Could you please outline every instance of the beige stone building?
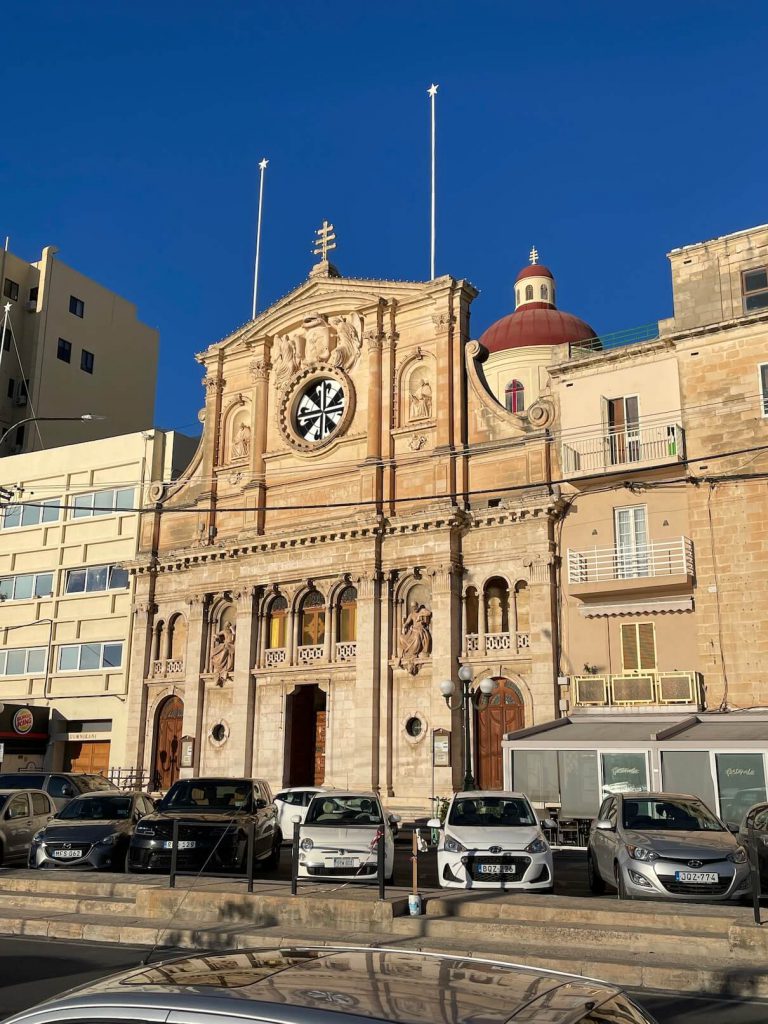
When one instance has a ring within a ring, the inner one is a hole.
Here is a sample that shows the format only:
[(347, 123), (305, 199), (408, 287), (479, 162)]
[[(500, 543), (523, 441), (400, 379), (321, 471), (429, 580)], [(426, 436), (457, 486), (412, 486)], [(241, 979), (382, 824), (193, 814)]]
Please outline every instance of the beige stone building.
[(9, 457), (2, 460), (2, 486), (14, 492), (13, 503), (6, 506), (0, 524), (0, 700), (9, 704), (49, 710), (48, 736), (30, 746), (22, 729), (5, 734), (4, 770), (36, 766), (97, 771), (134, 766), (134, 752), (126, 749), (129, 649), (133, 584), (122, 564), (136, 556), (140, 506), (147, 497), (147, 486), (153, 480), (171, 480), (188, 462), (194, 450), (194, 440), (171, 432), (149, 431)]
[[(17, 424), (0, 447), (0, 456), (38, 450), (147, 429), (152, 427), (159, 343), (157, 331), (138, 321), (135, 305), (60, 261), (53, 246), (46, 246), (37, 262), (29, 263), (5, 249), (0, 252), (0, 278), (3, 288), (2, 305), (9, 308), (9, 323), (0, 346), (0, 433)], [(91, 413), (105, 419), (87, 422), (46, 422), (47, 417), (75, 417)], [(39, 423), (19, 423), (35, 415)]]

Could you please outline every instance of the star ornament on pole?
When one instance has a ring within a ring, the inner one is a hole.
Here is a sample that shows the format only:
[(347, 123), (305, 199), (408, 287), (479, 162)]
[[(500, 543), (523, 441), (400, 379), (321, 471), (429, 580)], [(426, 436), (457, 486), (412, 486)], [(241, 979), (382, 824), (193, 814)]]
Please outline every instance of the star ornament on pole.
[(265, 158), (264, 158), (259, 162), (258, 166), (261, 172), (263, 172), (266, 168), (268, 165), (269, 161)]
[(436, 96), (439, 86), (436, 84), (432, 83), (427, 91), (429, 96), (433, 98)]
[(4, 305), (4, 310), (6, 314), (10, 314), (11, 309), (12, 307), (10, 302), (9, 302)]

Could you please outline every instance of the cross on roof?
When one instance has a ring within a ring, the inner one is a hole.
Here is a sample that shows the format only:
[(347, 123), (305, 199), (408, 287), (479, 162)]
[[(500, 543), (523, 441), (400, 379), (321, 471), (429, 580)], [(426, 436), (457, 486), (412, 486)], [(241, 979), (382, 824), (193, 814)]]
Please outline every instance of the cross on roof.
[(538, 263), (539, 255), (537, 249), (533, 245), (530, 251), (529, 258), (531, 265), (534, 265)]
[(329, 251), (336, 248), (335, 239), (334, 226), (326, 220), (324, 220), (320, 229), (317, 229), (315, 233), (317, 238), (315, 243), (317, 247), (313, 249), (313, 255), (320, 255), (323, 262), (327, 261)]

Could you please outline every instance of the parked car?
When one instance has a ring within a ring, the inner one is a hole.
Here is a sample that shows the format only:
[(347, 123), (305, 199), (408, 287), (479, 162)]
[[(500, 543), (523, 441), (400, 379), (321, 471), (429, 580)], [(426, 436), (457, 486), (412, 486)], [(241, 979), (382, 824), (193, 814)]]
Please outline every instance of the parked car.
[(683, 794), (637, 793), (609, 795), (603, 802), (589, 835), (587, 857), (589, 885), (594, 894), (604, 893), (606, 884), (615, 886), (620, 899), (651, 897), (681, 900), (703, 899), (728, 900), (746, 895), (749, 890), (749, 869), (746, 850), (734, 837), (723, 822), (697, 797)]
[(13, 862), (26, 863), (33, 836), (53, 818), (56, 808), (48, 795), (38, 790), (25, 789), (21, 790), (6, 788), (0, 790), (0, 866)]
[(155, 810), (152, 801), (142, 793), (114, 793), (106, 791), (86, 794), (73, 799), (48, 823), (34, 835), (29, 853), (29, 868), (69, 867), (79, 869), (99, 869), (120, 871), (124, 869), (131, 836), (138, 821)]
[(755, 849), (759, 871), (762, 891), (766, 892), (768, 888), (768, 801), (755, 804), (748, 809), (743, 818), (738, 831), (738, 842), (748, 849), (749, 842), (753, 840), (755, 844)]
[(354, 881), (369, 881), (377, 875), (377, 845), (383, 836), (386, 880), (391, 881), (394, 869), (394, 843), (392, 828), (400, 819), (395, 815), (385, 816), (380, 800), (374, 792), (338, 791), (316, 794), (309, 805), (301, 832), (298, 878), (330, 878)]
[(278, 863), (282, 838), (270, 787), (266, 780), (243, 778), (203, 777), (176, 781), (157, 805), (155, 810), (136, 825), (130, 842), (127, 869), (134, 872), (151, 871), (170, 871), (174, 820), (179, 822), (177, 865), (179, 871), (204, 869), (214, 872), (242, 872), (246, 869), (248, 836), (251, 823), (254, 828), (254, 860), (272, 868)]
[(299, 817), (303, 821), (312, 798), (318, 793), (326, 791), (328, 787), (316, 786), (296, 787), (285, 788), (274, 796), (274, 801), (277, 811), (277, 819), (284, 842), (288, 843), (292, 842), (294, 817)]
[(57, 809), (62, 809), (72, 798), (88, 792), (105, 791), (121, 792), (116, 786), (101, 775), (86, 773), (75, 773), (59, 772), (26, 772), (0, 773), (0, 789), (33, 789), (45, 791), (53, 801)]
[(608, 1024), (653, 1024), (653, 1020), (617, 986), (588, 978), (473, 957), (391, 949), (307, 946), (258, 949), (193, 955), (136, 968), (88, 984), (6, 1019), (6, 1024), (59, 1024), (63, 1020), (94, 1022), (129, 1019), (137, 1024), (194, 1019), (197, 1024), (219, 1024), (223, 1020), (264, 1022), (278, 1019), (285, 1024), (305, 1024), (309, 1021), (339, 1022), (368, 1020), (398, 1022), (451, 1020), (452, 1024), (472, 1024), (479, 1021), (546, 1021), (550, 1024)]
[(517, 792), (470, 791), (456, 793), (449, 804), (444, 827), (438, 818), (428, 821), (429, 827), (441, 829), (437, 850), (438, 875), (439, 883), (444, 888), (473, 888), (516, 889), (549, 892), (553, 890), (553, 860), (551, 848), (542, 831), (543, 826), (525, 795)]

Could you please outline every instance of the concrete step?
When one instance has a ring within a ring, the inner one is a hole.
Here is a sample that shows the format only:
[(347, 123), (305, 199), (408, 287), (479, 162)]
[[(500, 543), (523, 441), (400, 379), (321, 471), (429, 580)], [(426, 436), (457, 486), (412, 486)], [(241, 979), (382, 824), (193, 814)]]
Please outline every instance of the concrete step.
[(0, 890), (0, 908), (15, 908), (24, 911), (32, 905), (36, 910), (45, 910), (52, 913), (116, 914), (133, 913), (135, 900), (105, 896), (81, 896), (77, 894), (10, 891)]
[(685, 932), (690, 928), (701, 933), (723, 934), (731, 923), (748, 924), (752, 921), (752, 909), (739, 904), (688, 904), (654, 901), (619, 901), (612, 897), (576, 898), (536, 894), (488, 895), (476, 892), (471, 894), (463, 893), (428, 898), (425, 909), (427, 916), (444, 917), (456, 920), (494, 921), (503, 920), (552, 922), (558, 924), (641, 925)]
[(74, 871), (63, 869), (33, 870), (24, 869), (10, 870), (0, 870), (0, 888), (4, 891), (35, 892), (55, 893), (60, 892), (85, 896), (117, 896), (121, 898), (132, 898), (140, 891), (148, 886), (168, 885), (167, 876), (154, 876), (134, 882), (129, 881), (134, 876), (121, 874)]

